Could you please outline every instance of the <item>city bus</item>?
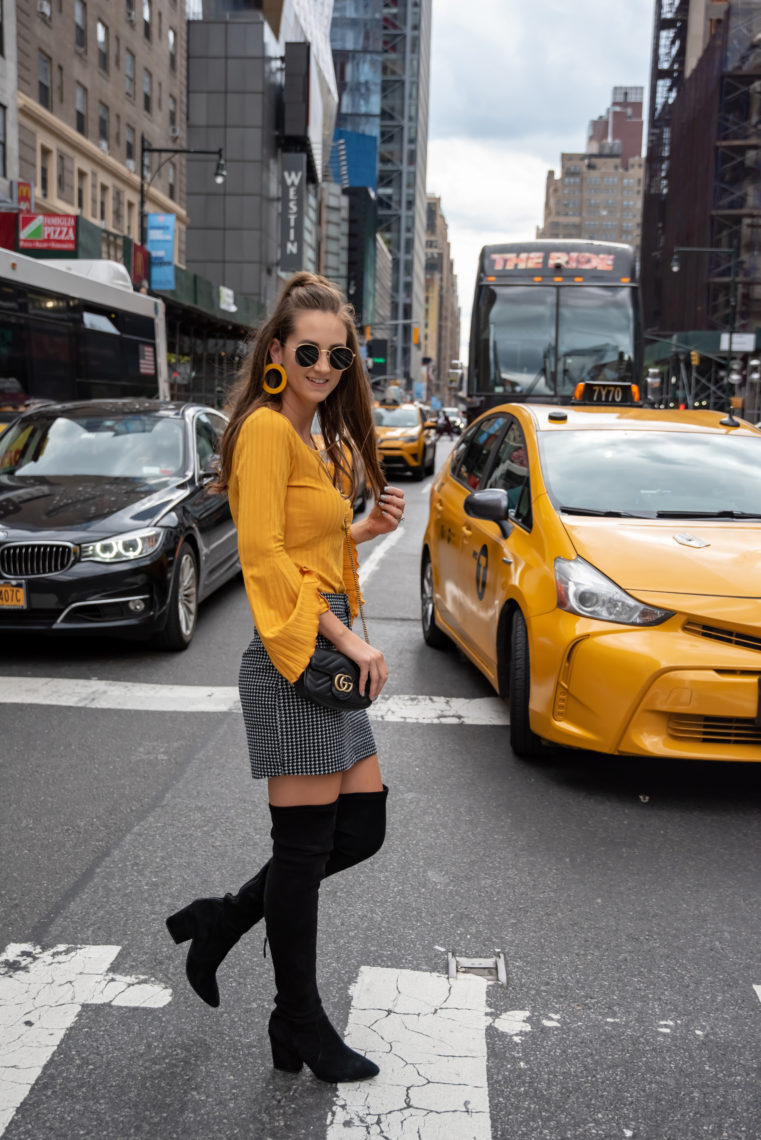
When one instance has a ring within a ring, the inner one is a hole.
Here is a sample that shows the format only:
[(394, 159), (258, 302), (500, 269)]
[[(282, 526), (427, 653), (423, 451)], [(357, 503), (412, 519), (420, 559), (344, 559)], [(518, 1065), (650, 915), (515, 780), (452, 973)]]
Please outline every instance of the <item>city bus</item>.
[(164, 301), (134, 291), (126, 267), (114, 262), (45, 262), (0, 248), (0, 413), (4, 418), (35, 400), (58, 401), (119, 397), (169, 397)]
[(480, 254), (472, 315), (467, 386), (467, 413), (469, 421), (496, 404), (519, 401), (569, 402), (580, 385), (591, 382), (637, 383), (641, 373), (642, 357), (638, 291), (634, 278), (634, 253), (631, 246), (587, 240), (542, 240), (484, 246)]

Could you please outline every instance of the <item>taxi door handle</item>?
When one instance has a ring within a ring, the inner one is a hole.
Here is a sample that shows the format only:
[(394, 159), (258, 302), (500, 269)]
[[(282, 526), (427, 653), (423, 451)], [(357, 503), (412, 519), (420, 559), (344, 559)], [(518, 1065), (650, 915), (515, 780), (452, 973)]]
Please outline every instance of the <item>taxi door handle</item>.
[(471, 536), (472, 532), (471, 528), (467, 527), (468, 526), (463, 526), (461, 530), (462, 536), (467, 539)]

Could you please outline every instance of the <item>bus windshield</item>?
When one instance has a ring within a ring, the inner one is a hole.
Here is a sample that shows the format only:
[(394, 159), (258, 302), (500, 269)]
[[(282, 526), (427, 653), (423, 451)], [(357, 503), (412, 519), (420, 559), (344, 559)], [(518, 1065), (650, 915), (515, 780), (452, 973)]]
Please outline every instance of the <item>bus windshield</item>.
[(635, 294), (631, 288), (588, 285), (583, 286), (501, 285), (481, 287), (477, 301), (476, 322), (478, 391), (521, 395), (570, 396), (576, 384), (589, 379), (632, 379), (636, 327)]

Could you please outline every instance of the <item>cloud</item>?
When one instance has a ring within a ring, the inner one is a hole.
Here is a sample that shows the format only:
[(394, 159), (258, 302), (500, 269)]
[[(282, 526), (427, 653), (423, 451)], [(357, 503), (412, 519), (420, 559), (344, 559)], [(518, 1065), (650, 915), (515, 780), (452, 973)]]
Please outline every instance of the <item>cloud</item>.
[(440, 196), (448, 225), (462, 312), (462, 352), (466, 351), (471, 300), (480, 247), (489, 242), (533, 237), (536, 225), (542, 223), (547, 169), (558, 167), (561, 151), (584, 150), (588, 121), (605, 112), (614, 86), (631, 84), (648, 88), (653, 0), (528, 0), (434, 0), (431, 57), (430, 121), (427, 169), (427, 190)]

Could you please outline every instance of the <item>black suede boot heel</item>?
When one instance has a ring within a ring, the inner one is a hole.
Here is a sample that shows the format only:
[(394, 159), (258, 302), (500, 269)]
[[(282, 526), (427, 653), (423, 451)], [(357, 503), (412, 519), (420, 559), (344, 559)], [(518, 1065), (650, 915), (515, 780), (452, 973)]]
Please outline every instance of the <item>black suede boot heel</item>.
[(190, 985), (203, 1001), (216, 1009), (220, 1003), (216, 972), (227, 954), (243, 935), (263, 917), (265, 884), (269, 862), (234, 895), (198, 899), (169, 917), (165, 922), (170, 934), (177, 945), (192, 939), (186, 962), (186, 972)]
[(380, 1070), (377, 1065), (345, 1044), (323, 1010), (315, 1022), (308, 1024), (285, 1022), (276, 1010), (270, 1018), (269, 1031), (274, 1067), (282, 1071), (293, 1073), (299, 1072), (305, 1062), (316, 1078), (329, 1083), (349, 1082), (364, 1080), (377, 1076)]

